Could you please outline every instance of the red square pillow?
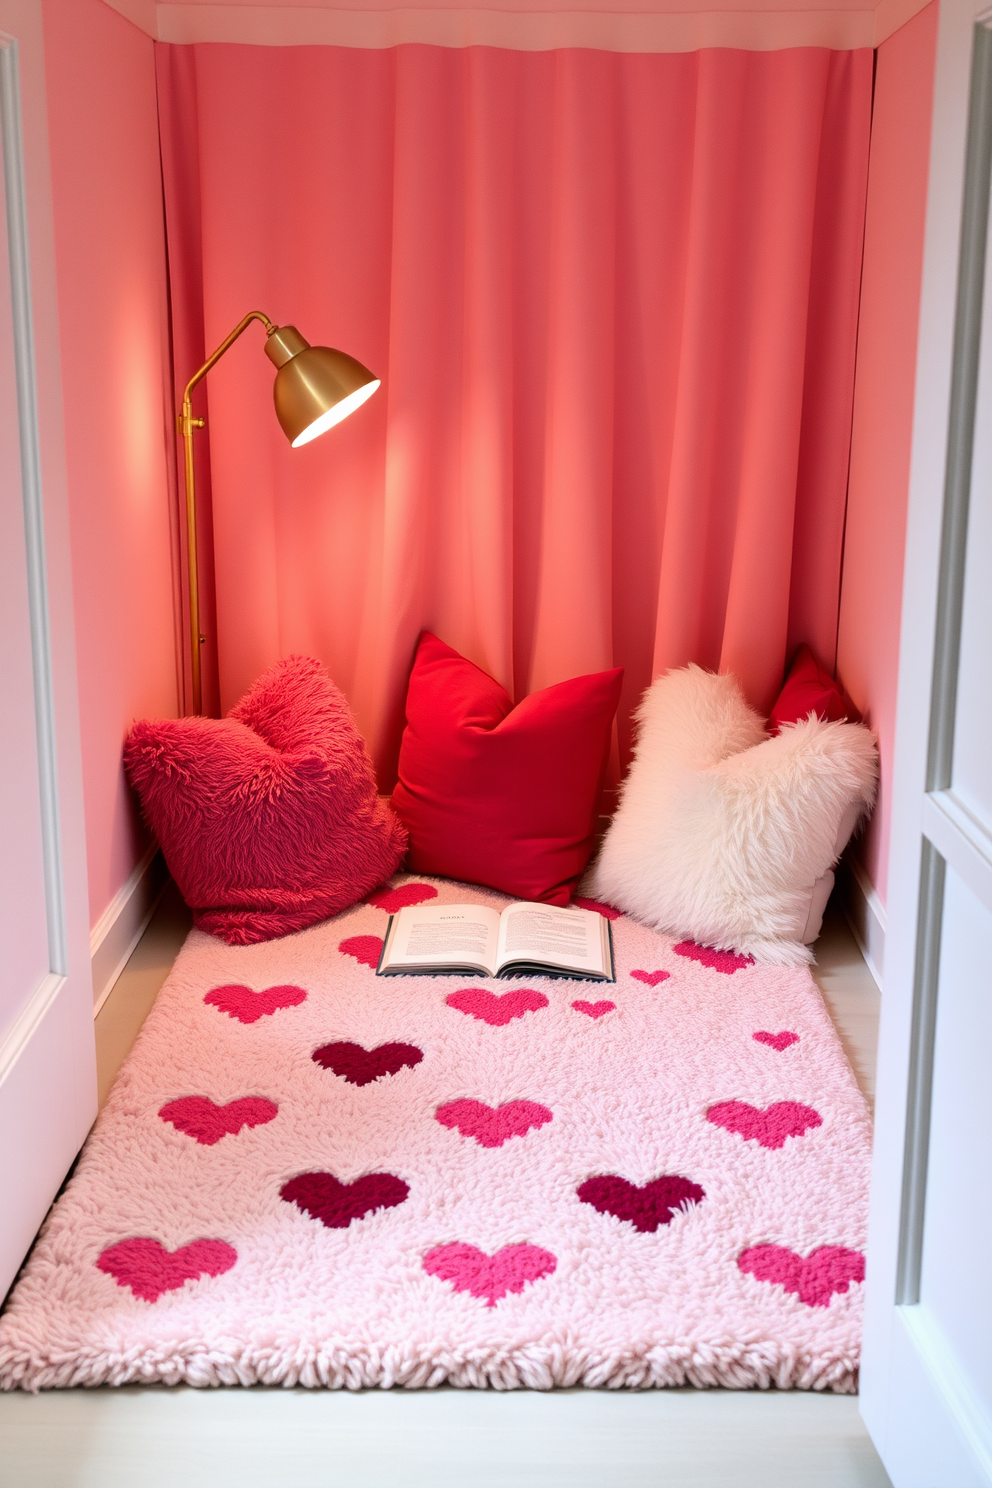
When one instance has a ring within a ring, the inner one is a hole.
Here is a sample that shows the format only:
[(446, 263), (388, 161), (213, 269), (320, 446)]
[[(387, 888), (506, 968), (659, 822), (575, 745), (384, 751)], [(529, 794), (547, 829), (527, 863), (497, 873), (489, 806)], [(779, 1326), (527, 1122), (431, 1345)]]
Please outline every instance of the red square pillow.
[(407, 695), (406, 719), (393, 804), (409, 833), (409, 865), (415, 872), (435, 874), (498, 889), (519, 898), (566, 906), (592, 852), (612, 724), (619, 700), (623, 671), (618, 669), (575, 678), (530, 695), (515, 707), (500, 683), (428, 632), (419, 641)]
[(317, 660), (298, 656), (282, 660), (261, 676), (224, 720), (200, 717), (138, 722), (132, 727), (123, 749), (126, 769), (173, 876), (200, 927), (233, 944), (251, 944), (302, 929), (361, 900), (395, 871), (405, 851), (405, 833), (395, 814), (378, 797), (370, 757), (345, 699)]
[(848, 721), (859, 722), (859, 716), (841, 687), (824, 667), (818, 662), (809, 646), (804, 643), (796, 653), (785, 682), (771, 712), (767, 725), (770, 733), (777, 734), (783, 726), (806, 719), (812, 711), (823, 722)]

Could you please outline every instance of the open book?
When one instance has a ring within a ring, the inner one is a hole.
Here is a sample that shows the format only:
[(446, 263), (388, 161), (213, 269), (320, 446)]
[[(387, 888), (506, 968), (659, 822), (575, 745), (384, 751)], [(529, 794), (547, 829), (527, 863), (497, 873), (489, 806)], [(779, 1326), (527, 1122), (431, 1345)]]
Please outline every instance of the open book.
[(476, 974), (498, 977), (541, 974), (600, 981), (615, 982), (611, 928), (607, 919), (594, 911), (515, 901), (501, 912), (481, 905), (434, 904), (404, 907), (390, 919), (377, 970), (377, 975), (410, 975)]

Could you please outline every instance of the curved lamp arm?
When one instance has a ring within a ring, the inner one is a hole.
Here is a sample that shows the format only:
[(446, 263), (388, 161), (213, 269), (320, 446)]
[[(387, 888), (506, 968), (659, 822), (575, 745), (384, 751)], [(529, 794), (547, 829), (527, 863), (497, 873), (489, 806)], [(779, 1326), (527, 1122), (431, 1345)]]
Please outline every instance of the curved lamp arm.
[[(276, 330), (275, 324), (261, 311), (252, 311), (245, 316), (187, 383), (183, 399), (183, 417), (190, 402), (192, 391), (197, 385), (254, 320), (259, 320), (265, 327), (268, 336)], [(203, 427), (203, 420), (197, 421), (196, 427)]]

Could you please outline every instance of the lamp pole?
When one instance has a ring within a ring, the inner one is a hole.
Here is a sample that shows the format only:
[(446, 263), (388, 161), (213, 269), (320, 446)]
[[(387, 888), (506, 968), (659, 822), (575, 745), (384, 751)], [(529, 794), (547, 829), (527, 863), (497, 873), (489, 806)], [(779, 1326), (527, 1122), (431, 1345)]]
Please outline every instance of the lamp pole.
[(268, 337), (277, 329), (274, 324), (263, 312), (253, 311), (248, 313), (187, 383), (183, 396), (182, 409), (177, 421), (184, 443), (188, 576), (191, 672), (191, 713), (199, 715), (202, 711), (201, 648), (206, 638), (201, 632), (199, 610), (196, 505), (193, 435), (195, 431), (205, 427), (205, 419), (193, 417), (191, 399), (195, 387), (254, 320), (262, 321)]

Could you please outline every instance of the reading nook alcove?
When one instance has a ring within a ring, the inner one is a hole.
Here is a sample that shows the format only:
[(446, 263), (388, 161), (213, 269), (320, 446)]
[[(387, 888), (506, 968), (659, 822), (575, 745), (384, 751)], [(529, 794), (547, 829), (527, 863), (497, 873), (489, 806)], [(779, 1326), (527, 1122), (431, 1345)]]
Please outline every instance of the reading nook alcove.
[[(882, 971), (894, 965), (880, 1153), (909, 1131), (890, 1021), (912, 1016), (915, 1081), (929, 1058), (914, 999), (910, 766), (926, 728), (914, 713), (895, 761), (897, 674), (938, 675), (916, 631), (945, 592), (931, 575), (903, 600), (903, 576), (951, 560), (909, 497), (913, 421), (917, 347), (941, 317), (920, 321), (926, 219), (944, 186), (928, 163), (938, 30), (936, 0), (780, 10), (579, 8), (296, 6), (279, 0), (0, 0), (2, 133), (13, 304), (9, 408), (29, 515), (0, 507), (7, 594), (30, 579), (8, 678), (12, 714), (41, 720), (0, 794), (24, 850), (7, 895), (18, 994), (0, 1005), (0, 1177), (14, 1217), (0, 1235), (0, 1424), (15, 1423), (14, 1462), (63, 1451), (59, 1411), (109, 1412), (52, 1488), (115, 1488), (132, 1406), (183, 1422), (193, 1395), (244, 1483), (326, 1475), (459, 1483), (655, 1481), (795, 1484), (820, 1471), (825, 1488), (920, 1488), (882, 1421), (900, 1419), (881, 1345), (895, 1209), (909, 1224), (883, 1161), (872, 1176), (874, 1061)], [(184, 1425), (147, 1458), (150, 1488), (207, 1470)], [(559, 1409), (570, 1424), (544, 1463), (539, 1449)], [(215, 1423), (251, 1404), (241, 1436)]]

